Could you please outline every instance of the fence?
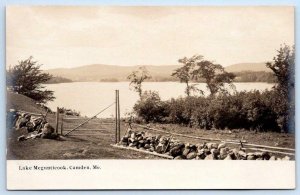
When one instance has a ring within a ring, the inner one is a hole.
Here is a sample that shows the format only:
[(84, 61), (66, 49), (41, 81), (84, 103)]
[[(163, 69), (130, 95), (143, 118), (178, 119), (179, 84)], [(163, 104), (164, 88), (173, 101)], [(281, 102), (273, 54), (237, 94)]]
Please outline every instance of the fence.
[[(115, 90), (115, 101), (106, 107), (101, 110), (90, 118), (86, 117), (72, 116), (65, 114), (60, 113), (59, 107), (57, 107), (55, 121), (55, 132), (65, 136), (103, 136), (105, 131), (111, 132), (115, 128), (115, 141), (116, 143), (120, 141), (120, 131), (121, 127), (120, 116), (120, 107), (119, 94), (119, 90)], [(115, 118), (107, 118), (103, 119), (101, 118), (97, 118), (101, 113), (115, 105)]]

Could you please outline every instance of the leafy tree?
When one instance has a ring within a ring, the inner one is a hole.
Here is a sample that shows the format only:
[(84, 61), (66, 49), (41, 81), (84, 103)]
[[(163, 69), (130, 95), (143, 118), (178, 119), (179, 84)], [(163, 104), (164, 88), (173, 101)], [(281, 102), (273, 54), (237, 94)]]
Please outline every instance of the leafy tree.
[(145, 67), (138, 67), (140, 68), (136, 71), (134, 71), (126, 78), (130, 80), (130, 85), (133, 86), (133, 90), (139, 93), (140, 98), (142, 98), (142, 83), (146, 80), (151, 78), (151, 76)]
[(197, 55), (199, 56), (195, 55), (193, 57), (189, 58), (185, 57), (181, 59), (178, 60), (179, 62), (183, 64), (183, 66), (175, 70), (172, 74), (172, 76), (177, 77), (180, 81), (181, 82), (186, 84), (186, 88), (185, 93), (188, 95), (186, 96), (190, 96), (192, 90), (193, 91), (198, 91), (203, 94), (203, 91), (197, 89), (195, 84), (193, 85), (190, 84), (190, 80), (191, 81), (193, 76), (192, 73), (193, 70), (195, 66), (195, 64), (201, 60), (202, 60), (203, 56)]
[(33, 99), (39, 103), (46, 103), (47, 101), (51, 101), (56, 98), (53, 95), (53, 91), (45, 90), (42, 84), (46, 82), (52, 78), (52, 75), (46, 73), (42, 73), (42, 70), (40, 69), (41, 65), (37, 64), (37, 61), (33, 61), (33, 57), (32, 56), (27, 59), (21, 61), (16, 65), (9, 68), (7, 72), (7, 86), (13, 91), (17, 93), (22, 94), (29, 97)]
[(277, 122), (280, 127), (282, 131), (293, 131), (294, 129), (295, 102), (295, 93), (294, 84), (295, 80), (294, 76), (295, 66), (295, 46), (291, 47), (284, 44), (278, 51), (277, 56), (273, 57), (273, 62), (266, 63), (266, 66), (272, 70), (274, 74), (277, 79), (277, 84), (274, 88), (274, 94), (275, 98), (273, 100), (273, 108), (276, 112), (278, 117)]
[(274, 62), (273, 63), (269, 62), (266, 63), (266, 66), (271, 69), (276, 77), (278, 82), (278, 86), (277, 86), (280, 91), (286, 95), (288, 95), (288, 92), (290, 88), (294, 88), (294, 84), (295, 78), (294, 80), (295, 53), (295, 49), (293, 45), (292, 49), (290, 46), (284, 45), (276, 52), (278, 52), (277, 56), (273, 58)]
[(235, 77), (234, 73), (229, 73), (225, 71), (223, 67), (221, 65), (212, 63), (211, 61), (206, 60), (202, 60), (196, 62), (195, 70), (192, 72), (193, 78), (197, 79), (197, 80), (202, 78), (204, 79), (211, 94), (211, 96), (213, 96), (217, 93), (221, 91), (226, 91), (225, 87), (225, 83), (229, 84), (233, 87), (232, 83)]

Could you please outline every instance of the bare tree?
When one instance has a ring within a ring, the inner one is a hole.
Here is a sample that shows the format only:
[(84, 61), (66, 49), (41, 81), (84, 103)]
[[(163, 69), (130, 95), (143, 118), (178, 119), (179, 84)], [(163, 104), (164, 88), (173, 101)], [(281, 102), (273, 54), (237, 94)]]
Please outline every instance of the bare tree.
[(140, 68), (136, 71), (134, 71), (126, 78), (130, 80), (130, 86), (133, 86), (133, 90), (139, 93), (140, 98), (142, 98), (142, 84), (145, 80), (150, 79), (151, 79), (151, 76), (147, 70), (146, 67), (138, 67)]

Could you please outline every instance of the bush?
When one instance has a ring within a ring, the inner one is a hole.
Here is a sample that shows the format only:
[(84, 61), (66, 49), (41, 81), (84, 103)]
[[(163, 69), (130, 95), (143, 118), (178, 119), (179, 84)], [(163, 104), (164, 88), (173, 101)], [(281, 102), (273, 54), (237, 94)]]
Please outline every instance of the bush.
[(133, 109), (137, 115), (145, 120), (145, 122), (164, 122), (166, 117), (169, 115), (168, 110), (169, 110), (168, 106), (169, 106), (167, 102), (163, 102), (160, 98), (158, 92), (152, 91), (145, 91), (142, 95), (140, 100), (135, 104)]
[(274, 90), (261, 92), (257, 91), (245, 92), (237, 92), (231, 95), (229, 94), (221, 94), (215, 97), (189, 97), (173, 99), (162, 102), (157, 92), (147, 92), (143, 94), (143, 98), (135, 104), (134, 109), (138, 117), (142, 118), (146, 122), (166, 122), (183, 125), (188, 125), (205, 129), (209, 129), (213, 128), (220, 129), (243, 129), (263, 131), (280, 131), (281, 127), (284, 123), (284, 118), (281, 116), (279, 111), (282, 110), (282, 105), (278, 103), (278, 98)]

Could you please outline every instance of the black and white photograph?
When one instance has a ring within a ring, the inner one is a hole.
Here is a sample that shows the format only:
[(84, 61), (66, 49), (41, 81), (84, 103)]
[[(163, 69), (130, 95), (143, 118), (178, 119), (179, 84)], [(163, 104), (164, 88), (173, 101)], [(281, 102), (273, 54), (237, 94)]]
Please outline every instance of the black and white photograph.
[[(168, 161), (193, 161), (201, 166), (206, 160), (226, 162), (245, 161), (259, 161), (263, 164), (267, 161), (295, 161), (295, 48), (294, 7), (290, 6), (6, 6), (6, 120), (7, 150), (6, 157), (8, 161), (55, 160), (120, 160)], [(65, 169), (94, 169), (75, 165)], [(19, 166), (18, 170), (27, 169)]]

